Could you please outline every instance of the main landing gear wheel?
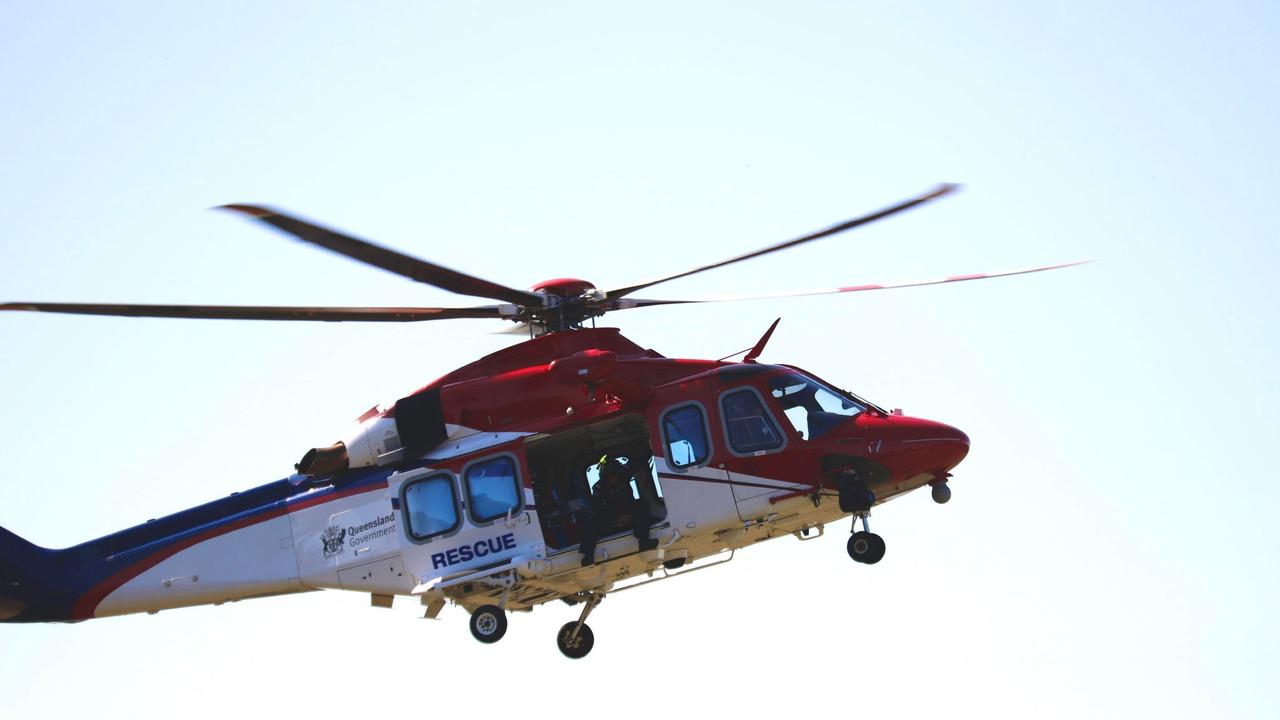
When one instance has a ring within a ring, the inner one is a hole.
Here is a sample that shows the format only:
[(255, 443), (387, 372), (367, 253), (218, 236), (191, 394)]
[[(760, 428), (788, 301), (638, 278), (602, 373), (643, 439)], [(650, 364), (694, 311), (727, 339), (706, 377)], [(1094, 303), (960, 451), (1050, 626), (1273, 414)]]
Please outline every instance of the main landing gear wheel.
[(505, 634), (508, 624), (505, 612), (499, 607), (492, 605), (483, 605), (473, 612), (470, 619), (470, 632), (478, 641), (488, 644), (495, 643), (501, 639)]
[[(557, 644), (562, 654), (572, 659), (579, 659), (586, 656), (593, 649), (594, 639), (593, 634), (589, 626), (584, 623), (579, 626), (579, 622), (571, 621), (561, 627), (557, 635)], [(576, 637), (572, 637), (575, 627), (577, 627)]]
[(883, 558), (886, 548), (884, 540), (878, 535), (870, 532), (863, 531), (852, 534), (847, 543), (847, 552), (854, 561), (865, 564), (875, 564)]

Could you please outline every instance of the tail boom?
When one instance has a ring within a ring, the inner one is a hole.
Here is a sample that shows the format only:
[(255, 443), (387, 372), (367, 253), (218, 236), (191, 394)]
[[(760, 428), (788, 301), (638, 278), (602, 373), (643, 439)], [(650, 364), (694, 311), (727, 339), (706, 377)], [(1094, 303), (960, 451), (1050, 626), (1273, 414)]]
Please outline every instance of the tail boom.
[(91, 618), (196, 605), (308, 590), (299, 579), (288, 512), (288, 496), (297, 490), (283, 480), (63, 550), (41, 548), (0, 527), (0, 622), (73, 622)]

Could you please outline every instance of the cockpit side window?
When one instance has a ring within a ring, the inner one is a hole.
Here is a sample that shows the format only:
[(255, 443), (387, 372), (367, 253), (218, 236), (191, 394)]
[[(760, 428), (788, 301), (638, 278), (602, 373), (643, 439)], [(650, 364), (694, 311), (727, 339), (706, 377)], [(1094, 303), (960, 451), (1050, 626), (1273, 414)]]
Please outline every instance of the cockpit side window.
[(720, 398), (721, 411), (730, 448), (734, 452), (740, 455), (762, 454), (782, 447), (785, 441), (771, 414), (763, 404), (761, 396), (752, 388), (744, 387), (726, 393)]
[(864, 405), (804, 375), (792, 374), (775, 377), (770, 382), (771, 394), (782, 409), (785, 417), (803, 439), (816, 439), (824, 435), (849, 418), (866, 410)]

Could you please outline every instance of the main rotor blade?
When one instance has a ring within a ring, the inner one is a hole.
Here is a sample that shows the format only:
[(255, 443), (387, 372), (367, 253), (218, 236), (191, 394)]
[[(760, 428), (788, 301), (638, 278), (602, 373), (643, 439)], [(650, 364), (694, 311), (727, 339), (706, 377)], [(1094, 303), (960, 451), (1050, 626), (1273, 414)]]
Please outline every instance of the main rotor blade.
[(623, 297), (637, 291), (651, 286), (751, 259), (840, 233), (884, 218), (912, 208), (955, 191), (960, 186), (952, 184), (942, 184), (929, 192), (861, 217), (856, 218), (810, 234), (780, 243), (746, 254), (680, 273), (611, 291), (606, 296), (611, 299)]
[(460, 294), (499, 300), (525, 306), (543, 307), (543, 299), (541, 295), (504, 286), (453, 270), (319, 226), (262, 206), (239, 204), (228, 204), (220, 208), (245, 214), (301, 240), (414, 280)]
[(38, 303), (15, 302), (0, 304), (0, 311), (27, 311), (72, 314), (134, 317), (298, 321), (412, 322), (460, 318), (501, 318), (498, 306), (465, 308), (379, 307), (290, 307), (268, 306), (200, 306), (178, 305), (114, 304)]
[(624, 299), (614, 309), (624, 309), (672, 304), (691, 304), (756, 300), (846, 293), (943, 284), (1026, 274), (1071, 267), (1088, 263), (1093, 260), (1084, 260), (1053, 265), (1021, 269), (1001, 272), (960, 275), (938, 279), (880, 284), (868, 284), (821, 290), (813, 290), (754, 296), (743, 296), (685, 300), (639, 299)]

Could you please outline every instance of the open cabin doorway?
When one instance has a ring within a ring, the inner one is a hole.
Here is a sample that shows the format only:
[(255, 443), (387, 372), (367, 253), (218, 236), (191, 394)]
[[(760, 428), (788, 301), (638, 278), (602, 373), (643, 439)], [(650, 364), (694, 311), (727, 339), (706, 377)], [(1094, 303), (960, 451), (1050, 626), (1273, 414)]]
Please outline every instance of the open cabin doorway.
[[(564, 432), (531, 436), (526, 442), (526, 454), (536, 506), (545, 541), (550, 552), (556, 553), (577, 547), (592, 522), (592, 490), (599, 477), (598, 465), (604, 456), (611, 457), (623, 465), (629, 476), (633, 498), (647, 504), (652, 525), (664, 521), (667, 514), (665, 500), (655, 472), (648, 430), (641, 414), (628, 414)], [(631, 532), (631, 522), (621, 516), (597, 538), (600, 542)]]

